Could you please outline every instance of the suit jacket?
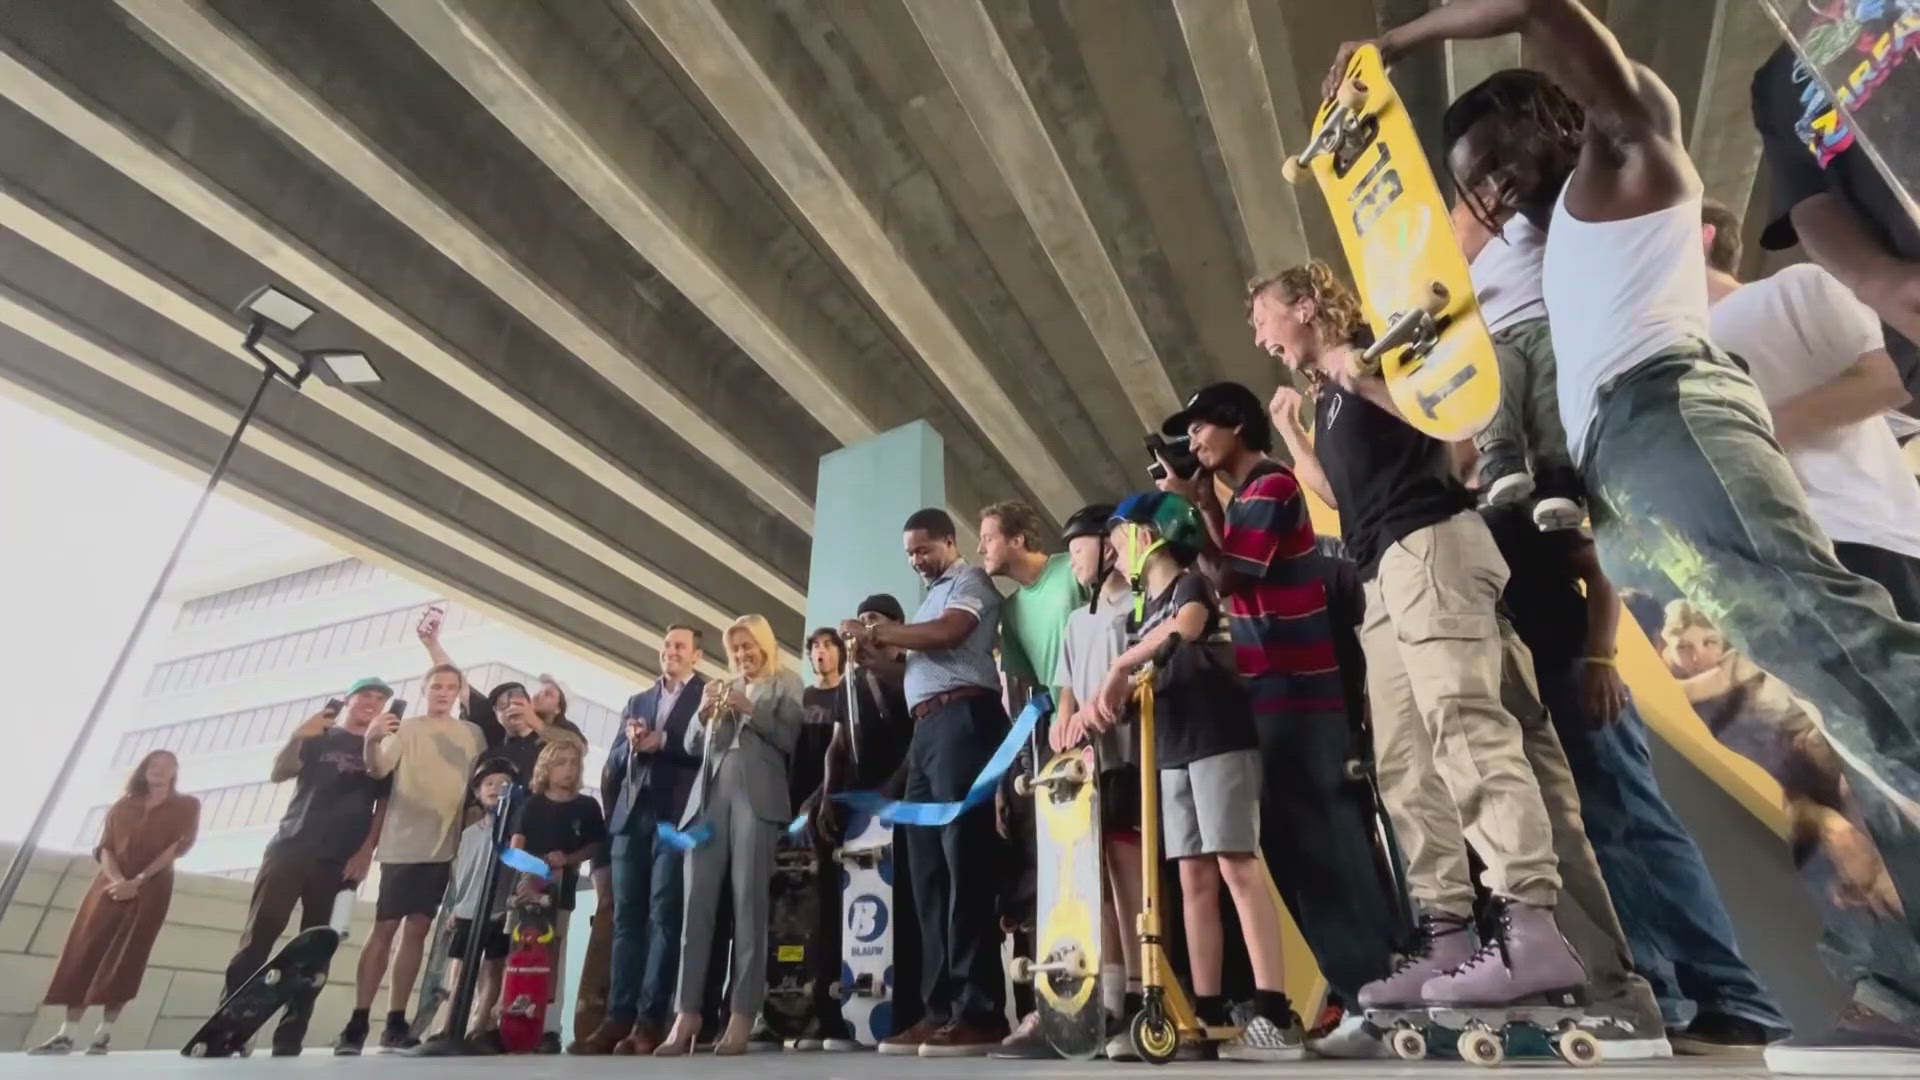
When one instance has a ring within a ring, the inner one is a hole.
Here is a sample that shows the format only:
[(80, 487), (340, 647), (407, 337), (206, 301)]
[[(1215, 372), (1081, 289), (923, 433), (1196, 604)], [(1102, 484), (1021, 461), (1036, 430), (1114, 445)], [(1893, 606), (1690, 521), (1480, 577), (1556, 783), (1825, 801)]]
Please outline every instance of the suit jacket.
[[(721, 723), (709, 744), (706, 730), (696, 722), (688, 731), (689, 747), (707, 746), (681, 822), (683, 828), (697, 818), (709, 798), (727, 796), (743, 800), (756, 816), (766, 821), (785, 825), (791, 818), (788, 784), (788, 767), (804, 721), (801, 680), (792, 671), (781, 671), (777, 676), (750, 684), (747, 693), (754, 709), (747, 720)], [(731, 758), (728, 783), (741, 783), (743, 790), (719, 792), (716, 777)], [(727, 734), (736, 723), (740, 729), (736, 747)]]
[[(696, 718), (705, 680), (695, 672), (677, 697), (665, 724), (666, 742), (660, 750), (650, 753), (630, 752), (624, 720), (638, 717), (651, 726), (656, 718), (660, 690), (659, 683), (630, 698), (622, 714), (623, 722), (609, 750), (602, 773), (601, 796), (608, 809), (608, 831), (611, 836), (626, 835), (635, 805), (655, 813), (659, 820), (674, 822), (681, 816), (699, 769), (698, 744), (689, 752), (687, 736), (689, 728), (698, 728)], [(651, 767), (640, 791), (630, 793), (625, 782), (631, 764)]]

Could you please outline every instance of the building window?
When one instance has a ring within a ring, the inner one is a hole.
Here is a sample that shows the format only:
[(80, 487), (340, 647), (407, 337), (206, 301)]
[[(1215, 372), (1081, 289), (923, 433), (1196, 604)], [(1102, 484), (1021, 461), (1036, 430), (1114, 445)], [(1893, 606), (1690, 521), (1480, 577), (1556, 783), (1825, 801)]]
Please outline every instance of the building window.
[(385, 580), (388, 576), (384, 570), (358, 559), (349, 559), (196, 598), (181, 605), (175, 624), (176, 628), (206, 625), (275, 604), (293, 602), (332, 591), (337, 591)]

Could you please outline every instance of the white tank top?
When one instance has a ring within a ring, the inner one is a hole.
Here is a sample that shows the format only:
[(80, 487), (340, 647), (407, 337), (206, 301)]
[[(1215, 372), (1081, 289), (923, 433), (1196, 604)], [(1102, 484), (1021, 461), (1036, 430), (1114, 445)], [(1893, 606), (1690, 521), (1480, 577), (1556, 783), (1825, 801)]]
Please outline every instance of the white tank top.
[(1542, 266), (1545, 250), (1545, 235), (1522, 216), (1517, 214), (1504, 224), (1501, 235), (1491, 237), (1470, 265), (1470, 274), (1482, 316), (1490, 332), (1497, 333), (1519, 323), (1547, 315), (1542, 288)]
[(1563, 190), (1548, 234), (1542, 283), (1557, 367), (1558, 400), (1571, 454), (1580, 462), (1599, 393), (1614, 381), (1646, 360), (1692, 339), (1710, 340), (1705, 258), (1701, 238), (1701, 195), (1697, 194), (1672, 207), (1630, 219), (1604, 222), (1583, 222), (1568, 211)]

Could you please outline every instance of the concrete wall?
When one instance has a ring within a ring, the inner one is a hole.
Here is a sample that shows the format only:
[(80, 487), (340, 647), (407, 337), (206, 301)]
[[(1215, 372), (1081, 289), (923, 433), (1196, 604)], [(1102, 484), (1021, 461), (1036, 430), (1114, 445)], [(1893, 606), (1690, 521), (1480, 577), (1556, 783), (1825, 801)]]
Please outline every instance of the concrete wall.
[[(252, 885), (225, 879), (178, 873), (167, 924), (157, 939), (139, 995), (126, 1008), (114, 1030), (114, 1049), (178, 1049), (217, 1006), (221, 993), (224, 967), (235, 948)], [(42, 852), (36, 857), (13, 903), (0, 917), (0, 1051), (19, 1050), (49, 1037), (58, 1025), (61, 1010), (40, 1004), (79, 904), (95, 874), (95, 863), (86, 855)], [(320, 995), (308, 1039), (309, 1046), (329, 1045), (352, 1009), (352, 975), (361, 950), (351, 933), (333, 960), (332, 979)], [(372, 926), (373, 904), (362, 902), (355, 914), (355, 929)], [(12, 857), (13, 845), (0, 845), (0, 859)], [(86, 1032), (98, 1019), (98, 1009), (88, 1012)]]

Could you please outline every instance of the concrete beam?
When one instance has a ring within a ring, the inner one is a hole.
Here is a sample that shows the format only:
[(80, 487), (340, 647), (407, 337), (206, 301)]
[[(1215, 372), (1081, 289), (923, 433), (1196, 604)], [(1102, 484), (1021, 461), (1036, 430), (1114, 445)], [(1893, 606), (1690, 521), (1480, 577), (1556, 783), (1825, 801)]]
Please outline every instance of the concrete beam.
[(894, 242), (882, 217), (819, 135), (790, 78), (766, 62), (741, 33), (735, 19), (765, 12), (729, 15), (710, 0), (622, 0), (638, 20), (652, 33), (839, 259), (997, 449), (1020, 464), (1019, 472), (1053, 515), (1062, 519), (1080, 506), (1079, 491), (938, 299), (934, 290)]
[(250, 254), (270, 272), (406, 355), (416, 365), (503, 421), (536, 438), (598, 484), (673, 531), (719, 555), (741, 575), (796, 612), (804, 611), (804, 593), (791, 581), (758, 561), (753, 554), (502, 384), (353, 277), (279, 229), (175, 155), (98, 110), (11, 41), (0, 41), (0, 94), (186, 215)]
[[(460, 521), (431, 514), (409, 501), (343, 467), (286, 434), (263, 412), (246, 431), (241, 444), (320, 482), (347, 499), (425, 536), (461, 534), (463, 550), (488, 568), (556, 600), (579, 614), (655, 650), (662, 640), (659, 630), (636, 621), (624, 612), (529, 563), (488, 536), (465, 529)], [(0, 321), (19, 333), (167, 406), (190, 420), (220, 433), (231, 432), (238, 420), (238, 412), (155, 365), (78, 326), (59, 313), (8, 286), (0, 285)]]
[[(1445, 44), (1445, 72), (1448, 103), (1457, 99), (1461, 93), (1499, 71), (1523, 66), (1521, 38), (1517, 33), (1474, 41), (1450, 41)], [(1441, 0), (1442, 3), (1452, 3), (1458, 0)]]
[[(572, 517), (382, 407), (363, 394), (315, 381), (304, 388), (303, 397), (354, 427), (445, 477), (451, 484), (470, 490), (617, 572), (638, 587), (685, 611), (688, 616), (720, 629), (734, 616), (677, 579), (609, 544)], [(231, 313), (129, 254), (91, 230), (0, 181), (0, 224), (248, 367), (257, 369), (257, 362), (242, 350)], [(266, 350), (284, 352), (275, 342), (267, 341)]]
[(1262, 277), (1311, 258), (1296, 188), (1281, 177), (1279, 163), (1306, 143), (1311, 116), (1303, 116), (1298, 97), (1289, 91), (1284, 101), (1275, 101), (1273, 86), (1294, 86), (1291, 40), (1282, 40), (1279, 49), (1269, 54), (1256, 35), (1251, 0), (1174, 0), (1174, 6), (1254, 262), (1253, 275)]
[(120, 6), (207, 78), (349, 182), (457, 264), (636, 403), (648, 410), (774, 509), (806, 531), (812, 528), (812, 499), (769, 468), (730, 431), (720, 425), (637, 356), (626, 351), (601, 328), (592, 324), (564, 295), (540, 281), (511, 254), (273, 61), (243, 34), (200, 0), (118, 0)]
[(1179, 397), (1033, 101), (985, 7), (977, 0), (907, 0), (906, 6), (1022, 208), (1143, 424), (1154, 425), (1179, 407)]
[(1714, 0), (1714, 15), (1698, 100), (1693, 112), (1697, 119), (1688, 142), (1689, 151), (1704, 181), (1708, 195), (1726, 204), (1737, 215), (1744, 217), (1755, 189), (1761, 156), (1759, 136), (1751, 116), (1750, 85), (1754, 71), (1778, 43), (1777, 32), (1760, 4), (1754, 0)]

